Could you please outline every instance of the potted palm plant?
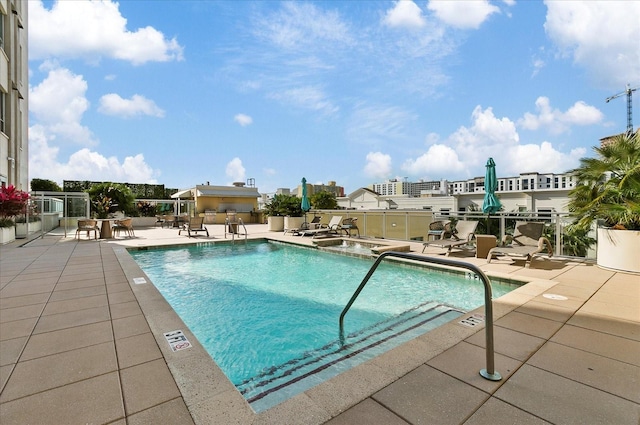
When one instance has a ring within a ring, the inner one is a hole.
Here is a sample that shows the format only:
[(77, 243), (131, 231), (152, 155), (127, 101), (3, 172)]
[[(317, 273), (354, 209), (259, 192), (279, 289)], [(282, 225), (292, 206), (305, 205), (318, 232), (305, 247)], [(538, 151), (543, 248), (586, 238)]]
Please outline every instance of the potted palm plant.
[(585, 229), (590, 229), (594, 221), (598, 223), (597, 236), (597, 264), (601, 267), (633, 272), (640, 272), (640, 262), (637, 257), (640, 250), (640, 139), (638, 133), (630, 135), (625, 134), (617, 136), (607, 145), (594, 148), (597, 157), (580, 159), (581, 165), (572, 171), (577, 179), (577, 185), (569, 194), (569, 210), (576, 218), (575, 226)]

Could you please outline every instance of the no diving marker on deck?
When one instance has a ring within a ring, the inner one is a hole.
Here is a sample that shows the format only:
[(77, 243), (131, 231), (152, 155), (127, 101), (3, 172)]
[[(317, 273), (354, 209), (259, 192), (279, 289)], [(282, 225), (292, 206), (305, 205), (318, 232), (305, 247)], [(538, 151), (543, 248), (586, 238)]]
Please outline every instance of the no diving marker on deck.
[(474, 314), (470, 316), (459, 321), (459, 323), (465, 326), (472, 327), (474, 327), (485, 322), (485, 316), (481, 314)]
[(178, 330), (170, 332), (164, 333), (166, 339), (173, 352), (189, 348), (191, 347), (191, 344), (181, 330)]
[(134, 285), (135, 284), (142, 284), (146, 283), (146, 279), (143, 277), (136, 277), (138, 278), (133, 278)]

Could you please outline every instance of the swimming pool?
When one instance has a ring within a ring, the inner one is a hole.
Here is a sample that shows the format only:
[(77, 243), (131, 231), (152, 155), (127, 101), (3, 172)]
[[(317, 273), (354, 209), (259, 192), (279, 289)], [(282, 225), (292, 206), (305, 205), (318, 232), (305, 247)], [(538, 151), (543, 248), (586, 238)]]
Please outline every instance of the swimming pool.
[[(346, 345), (338, 343), (338, 318), (343, 308), (371, 266), (373, 260), (365, 260), (272, 242), (252, 242), (238, 245), (218, 244), (131, 252), (132, 256), (228, 377), (251, 404), (254, 411), (262, 411), (343, 371), (457, 317), (461, 314), (483, 304), (483, 287), (478, 282), (458, 273), (439, 273), (419, 267), (408, 267), (390, 263), (381, 265), (345, 319)], [(497, 298), (516, 286), (493, 284), (493, 294)]]

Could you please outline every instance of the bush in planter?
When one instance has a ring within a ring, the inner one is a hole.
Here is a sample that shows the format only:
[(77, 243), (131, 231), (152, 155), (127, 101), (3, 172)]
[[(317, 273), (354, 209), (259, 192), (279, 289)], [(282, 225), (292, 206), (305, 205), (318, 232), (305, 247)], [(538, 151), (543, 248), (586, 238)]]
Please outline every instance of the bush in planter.
[[(6, 186), (0, 187), (0, 218), (7, 219), (13, 223), (12, 217), (25, 213), (25, 209), (29, 198), (29, 193), (16, 189), (14, 185)], [(4, 220), (5, 226), (2, 227), (12, 227), (5, 224), (9, 222), (5, 221)]]
[(282, 194), (278, 194), (274, 196), (269, 204), (265, 205), (265, 213), (269, 216), (282, 216), (301, 217), (303, 214), (301, 207), (301, 200), (297, 196)]
[(581, 158), (581, 166), (571, 171), (576, 176), (577, 185), (569, 194), (568, 210), (577, 216), (576, 225), (581, 228), (586, 229), (590, 228), (594, 220), (600, 220), (604, 226), (619, 229), (640, 230), (640, 136), (636, 133), (630, 136), (625, 134), (616, 136), (612, 142), (605, 146), (593, 148), (597, 154), (597, 158)]
[(133, 203), (135, 198), (131, 190), (126, 185), (115, 183), (106, 182), (93, 185), (88, 191), (91, 199), (91, 211), (98, 218), (107, 218), (109, 214), (118, 210), (122, 211), (125, 215), (130, 215), (133, 211), (134, 207)]
[(156, 206), (155, 206), (150, 203), (146, 201), (139, 201), (136, 205), (136, 209), (140, 216), (145, 217), (154, 217), (156, 214)]
[(7, 228), (14, 227), (15, 225), (14, 221), (12, 219), (4, 217), (0, 217), (0, 228)]

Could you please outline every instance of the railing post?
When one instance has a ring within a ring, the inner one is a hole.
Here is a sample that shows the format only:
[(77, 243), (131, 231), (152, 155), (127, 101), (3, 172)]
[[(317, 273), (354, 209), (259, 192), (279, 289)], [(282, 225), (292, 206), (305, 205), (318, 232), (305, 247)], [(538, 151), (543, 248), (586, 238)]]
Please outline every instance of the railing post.
[(485, 321), (486, 357), (486, 368), (479, 371), (480, 375), (487, 380), (498, 381), (502, 379), (501, 375), (495, 370), (494, 359), (493, 315), (492, 302), (492, 293), (490, 281), (483, 271), (475, 265), (445, 258), (427, 257), (409, 253), (404, 253), (391, 251), (380, 254), (362, 281), (341, 313), (339, 319), (339, 337), (341, 344), (345, 344), (344, 335), (344, 318), (347, 312), (350, 308), (383, 259), (390, 256), (422, 262), (431, 263), (467, 269), (473, 272), (482, 280), (484, 287)]

